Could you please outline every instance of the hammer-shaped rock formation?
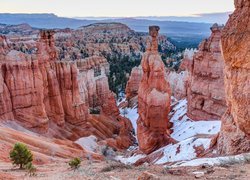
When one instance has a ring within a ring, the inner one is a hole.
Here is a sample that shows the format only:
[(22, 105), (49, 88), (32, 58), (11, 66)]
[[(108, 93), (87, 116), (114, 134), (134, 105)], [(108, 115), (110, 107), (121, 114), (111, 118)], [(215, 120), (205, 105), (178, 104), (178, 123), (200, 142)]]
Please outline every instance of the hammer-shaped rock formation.
[(140, 150), (147, 154), (148, 154), (161, 147), (171, 142), (172, 140), (169, 135), (170, 124), (168, 118), (168, 114), (170, 111), (170, 100), (171, 92), (169, 83), (165, 79), (165, 70), (164, 65), (158, 52), (158, 42), (157, 40), (159, 28), (158, 26), (149, 26), (149, 31), (152, 41), (148, 43), (148, 49), (144, 54), (142, 58), (141, 65), (143, 70), (143, 74), (142, 79), (139, 86), (138, 97), (138, 106), (139, 118), (137, 122), (137, 131), (139, 146)]
[(199, 47), (199, 51), (194, 54), (193, 61), (189, 83), (188, 92), (188, 116), (195, 120), (213, 120), (220, 119), (224, 113), (226, 109), (225, 93), (224, 84), (223, 73), (224, 63), (220, 47), (221, 32), (223, 27), (214, 24), (211, 28), (212, 33), (210, 37), (202, 42)]
[(225, 79), (226, 97), (228, 108), (226, 112), (222, 118), (222, 127), (219, 139), (218, 148), (219, 146), (219, 152), (223, 154), (233, 154), (250, 151), (250, 0), (234, 0), (236, 8), (234, 12), (231, 16), (224, 29), (222, 35), (222, 47), (225, 63)]

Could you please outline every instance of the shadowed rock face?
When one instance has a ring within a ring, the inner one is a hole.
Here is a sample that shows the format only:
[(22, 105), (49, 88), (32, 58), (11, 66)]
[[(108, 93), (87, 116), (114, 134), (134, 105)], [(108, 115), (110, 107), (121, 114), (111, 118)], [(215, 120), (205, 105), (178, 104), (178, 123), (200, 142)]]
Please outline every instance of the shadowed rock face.
[(211, 28), (211, 36), (200, 44), (198, 52), (194, 53), (193, 62), (191, 69), (191, 74), (189, 78), (188, 97), (188, 116), (195, 120), (213, 120), (220, 119), (224, 113), (226, 109), (224, 82), (223, 73), (224, 63), (222, 55), (220, 48), (221, 32), (224, 28), (215, 24)]
[(126, 98), (129, 100), (138, 95), (138, 91), (140, 82), (142, 78), (143, 72), (142, 73), (142, 68), (140, 65), (139, 67), (135, 67), (132, 69), (131, 74), (126, 86)]
[(139, 116), (137, 129), (139, 146), (140, 150), (147, 154), (148, 154), (164, 145), (172, 142), (168, 131), (171, 127), (168, 119), (168, 114), (170, 111), (170, 100), (171, 92), (169, 84), (165, 79), (165, 70), (164, 65), (159, 54), (157, 50), (157, 39), (159, 28), (160, 27), (154, 26), (149, 28), (152, 40), (148, 43), (148, 47), (142, 58), (141, 65), (143, 70), (143, 74), (142, 79), (139, 86), (138, 97), (138, 108)]
[(222, 127), (219, 139), (218, 147), (221, 154), (233, 154), (250, 151), (250, 0), (235, 0), (235, 6), (236, 8), (234, 12), (230, 17), (223, 31), (222, 36), (222, 47), (225, 63), (225, 80), (226, 98), (228, 106), (227, 111), (222, 118)]
[[(100, 140), (104, 140), (111, 146), (115, 148), (127, 148), (133, 143), (132, 130), (132, 126), (129, 120), (120, 116), (113, 93), (109, 89), (107, 75), (109, 72), (109, 65), (106, 59), (102, 57), (95, 56), (75, 61), (58, 61), (57, 50), (54, 45), (54, 31), (41, 31), (38, 39), (36, 43), (32, 43), (37, 50), (35, 54), (23, 53), (19, 51), (10, 54), (11, 49), (6, 42), (5, 36), (0, 38), (0, 48), (2, 56), (0, 67), (0, 121), (13, 120), (21, 124), (28, 129), (50, 137), (64, 138), (74, 140), (83, 136), (95, 135)], [(90, 115), (89, 110), (90, 107), (100, 109), (100, 115)]]

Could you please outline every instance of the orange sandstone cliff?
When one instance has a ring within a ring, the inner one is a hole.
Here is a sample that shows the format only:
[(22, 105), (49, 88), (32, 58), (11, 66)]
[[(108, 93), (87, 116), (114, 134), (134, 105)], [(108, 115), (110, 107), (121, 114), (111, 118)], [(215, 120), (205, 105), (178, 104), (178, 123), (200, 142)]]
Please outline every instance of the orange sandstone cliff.
[(235, 154), (250, 151), (250, 0), (234, 0), (236, 8), (234, 12), (230, 17), (222, 33), (222, 49), (224, 57), (225, 63), (225, 75), (224, 77), (225, 81), (226, 97), (228, 108), (226, 112), (222, 118), (222, 127), (219, 139), (218, 147), (219, 153), (224, 154)]
[(139, 118), (137, 122), (137, 132), (139, 147), (140, 150), (147, 154), (148, 154), (172, 141), (169, 135), (169, 130), (171, 126), (168, 119), (168, 114), (170, 111), (170, 100), (171, 92), (169, 83), (165, 79), (165, 70), (164, 65), (158, 52), (158, 43), (157, 38), (159, 29), (158, 25), (149, 27), (149, 32), (152, 39), (151, 43), (148, 44), (148, 49), (144, 54), (142, 58), (141, 65), (143, 70), (143, 74), (142, 79), (139, 86), (138, 97), (138, 106)]
[[(85, 59), (79, 59), (75, 61), (59, 61), (57, 50), (54, 45), (54, 31), (41, 31), (36, 44), (37, 52), (32, 54), (22, 52), (15, 50), (7, 43), (6, 38), (1, 36), (0, 41), (1, 60), (0, 63), (0, 123), (7, 120), (16, 121), (26, 128), (35, 132), (42, 134), (43, 136), (74, 140), (83, 136), (95, 135), (99, 140), (103, 140), (111, 146), (115, 148), (126, 148), (133, 144), (132, 130), (132, 126), (129, 120), (120, 116), (113, 93), (109, 89), (107, 77), (109, 70), (109, 65), (105, 58), (95, 56)], [(97, 113), (90, 114), (92, 109), (98, 110)]]
[(214, 24), (211, 28), (212, 33), (210, 37), (202, 42), (199, 47), (198, 52), (195, 53), (193, 59), (193, 64), (192, 64), (188, 90), (188, 116), (195, 120), (216, 120), (221, 118), (224, 113), (226, 109), (225, 93), (224, 84), (223, 73), (224, 63), (220, 47), (221, 32), (223, 27)]

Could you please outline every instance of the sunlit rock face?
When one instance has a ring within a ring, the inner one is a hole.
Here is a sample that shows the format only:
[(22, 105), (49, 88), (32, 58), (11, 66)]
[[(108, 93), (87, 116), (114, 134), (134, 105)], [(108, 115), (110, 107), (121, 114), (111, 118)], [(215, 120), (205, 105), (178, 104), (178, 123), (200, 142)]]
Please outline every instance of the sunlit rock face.
[(203, 120), (220, 119), (225, 112), (226, 108), (225, 94), (223, 73), (224, 65), (223, 57), (221, 51), (220, 46), (221, 32), (224, 27), (214, 24), (211, 28), (212, 33), (210, 37), (202, 42), (199, 47), (198, 52), (195, 53), (193, 59), (192, 66), (188, 66), (191, 71), (190, 75), (188, 91), (188, 116), (195, 120)]
[[(63, 126), (66, 121), (72, 124), (76, 124), (87, 118), (88, 108), (84, 103), (78, 100), (80, 96), (79, 92), (77, 74), (77, 66), (73, 63), (65, 63), (57, 61), (57, 53), (54, 46), (53, 31), (41, 31), (39, 39), (36, 46), (38, 50), (36, 55), (25, 54), (23, 53), (26, 58), (20, 60), (16, 60), (16, 54), (12, 54), (11, 56), (6, 55), (5, 61), (1, 63), (3, 82), (3, 96), (7, 99), (1, 103), (8, 113), (12, 111), (15, 120), (19, 122), (26, 127), (42, 133), (47, 133), (49, 126), (49, 119), (60, 126)], [(6, 119), (4, 115), (2, 119)], [(6, 106), (6, 103), (11, 105)]]
[(228, 108), (226, 112), (222, 118), (222, 127), (219, 139), (218, 147), (220, 153), (225, 154), (233, 154), (250, 151), (250, 22), (250, 0), (234, 0), (236, 8), (234, 12), (230, 17), (223, 31), (222, 36), (222, 49), (224, 57), (225, 63), (225, 81), (226, 97)]
[(142, 58), (141, 65), (143, 70), (143, 74), (142, 79), (139, 86), (138, 97), (138, 106), (139, 118), (137, 122), (137, 127), (138, 141), (140, 150), (147, 154), (148, 154), (168, 143), (173, 142), (169, 135), (169, 130), (171, 126), (168, 119), (168, 115), (170, 111), (170, 100), (171, 92), (169, 83), (165, 80), (165, 70), (164, 65), (158, 52), (158, 42), (157, 40), (159, 28), (158, 26), (149, 27), (149, 31), (152, 41), (148, 42), (148, 47)]
[[(15, 50), (5, 37), (1, 35), (0, 42), (1, 59), (0, 80), (0, 121), (11, 120), (17, 122), (28, 129), (37, 132), (46, 136), (74, 140), (83, 136), (94, 135), (105, 143), (115, 148), (121, 149), (126, 148), (133, 144), (134, 139), (132, 135), (132, 126), (129, 120), (120, 116), (116, 103), (114, 95), (109, 89), (108, 81), (109, 65), (106, 59), (102, 57), (94, 56), (84, 59), (79, 59), (75, 61), (65, 61), (59, 60), (58, 54), (58, 50), (55, 46), (54, 31), (49, 30), (47, 31), (42, 30), (39, 35), (35, 37), (27, 42), (23, 42), (24, 46), (33, 46), (35, 52), (29, 53), (23, 52), (19, 46)], [(99, 110), (92, 115), (90, 113), (92, 109)], [(15, 43), (22, 43), (16, 40)], [(10, 53), (14, 50), (17, 53)]]

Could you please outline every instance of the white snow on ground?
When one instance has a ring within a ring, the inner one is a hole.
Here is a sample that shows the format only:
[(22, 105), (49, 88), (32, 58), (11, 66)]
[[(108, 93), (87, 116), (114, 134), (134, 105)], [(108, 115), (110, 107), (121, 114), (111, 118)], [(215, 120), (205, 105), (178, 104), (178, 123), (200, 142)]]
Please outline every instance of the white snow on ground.
[[(133, 107), (135, 108), (120, 108), (119, 110), (121, 115), (129, 119), (131, 122), (135, 132), (135, 136), (137, 133), (137, 120), (139, 116), (137, 107)], [(127, 98), (124, 98), (118, 102), (119, 104), (127, 100), (125, 99)]]
[(146, 157), (146, 155), (138, 154), (139, 155), (134, 155), (130, 157), (126, 158), (128, 157), (118, 156), (116, 157), (116, 161), (117, 160), (125, 164), (132, 164), (136, 162), (138, 160)]
[(211, 140), (207, 138), (193, 138), (193, 137), (182, 141), (178, 143), (173, 145), (173, 144), (168, 145), (160, 149), (153, 153), (156, 153), (160, 151), (163, 151), (164, 155), (159, 159), (154, 163), (156, 164), (162, 164), (168, 162), (173, 162), (186, 160), (190, 160), (196, 158), (196, 155), (194, 147), (197, 147), (202, 145), (205, 149), (208, 149), (210, 144), (210, 142)]
[(216, 165), (220, 165), (236, 163), (240, 163), (245, 162), (250, 160), (250, 153), (244, 153), (246, 154), (242, 154), (234, 156), (219, 157), (211, 158), (202, 158), (196, 159), (189, 161), (179, 162), (172, 166), (172, 167), (185, 166), (196, 166), (205, 165), (205, 164), (213, 166)]
[[(199, 146), (203, 146), (206, 151), (208, 149), (212, 138), (206, 135), (212, 135), (216, 134), (220, 131), (221, 121), (194, 121), (187, 117), (186, 112), (187, 114), (187, 101), (188, 100), (184, 99), (177, 102), (175, 100), (173, 107), (172, 112), (171, 110), (170, 116), (172, 116), (170, 120), (173, 124), (173, 132), (170, 137), (180, 142), (176, 144), (171, 144), (164, 147), (152, 153), (156, 153), (160, 151), (164, 153), (163, 157), (155, 161), (155, 164), (163, 164), (167, 162), (173, 162), (186, 160), (190, 160), (196, 158), (195, 147)], [(198, 135), (205, 135), (205, 137), (199, 138)]]
[(216, 134), (220, 131), (221, 125), (221, 121), (193, 121), (186, 115), (187, 111), (187, 101), (188, 100), (184, 99), (179, 101), (173, 109), (174, 112), (171, 112), (173, 115), (170, 121), (174, 123), (173, 127), (173, 131), (174, 131), (171, 135), (171, 137), (178, 141), (181, 141), (194, 136), (203, 134), (210, 135)]
[(88, 151), (95, 152), (98, 146), (97, 142), (97, 138), (95, 136), (91, 135), (91, 136), (79, 138), (79, 139), (75, 141), (75, 143), (80, 145), (83, 148)]
[(124, 116), (126, 117), (130, 120), (135, 131), (135, 134), (137, 134), (137, 120), (139, 116), (137, 110), (137, 108), (126, 108), (127, 112), (128, 113)]
[[(171, 135), (172, 138), (179, 142), (175, 144), (170, 144), (150, 154), (153, 155), (162, 151), (163, 156), (159, 158), (154, 160), (154, 164), (163, 164), (169, 162), (174, 162), (191, 160), (196, 158), (195, 147), (202, 146), (206, 150), (209, 148), (211, 140), (212, 135), (216, 134), (220, 131), (221, 123), (219, 120), (203, 121), (194, 121), (187, 117), (187, 100), (183, 99), (179, 101), (172, 97), (172, 104), (173, 108), (170, 114), (171, 119), (170, 120), (173, 124), (173, 132)], [(134, 128), (136, 129), (136, 121), (138, 117), (137, 108), (131, 109), (127, 108), (126, 116), (130, 119), (132, 123)], [(119, 156), (121, 157), (117, 158), (124, 163), (133, 163), (134, 159), (140, 159), (140, 155), (131, 157), (128, 158)], [(121, 109), (121, 114), (123, 112)]]

